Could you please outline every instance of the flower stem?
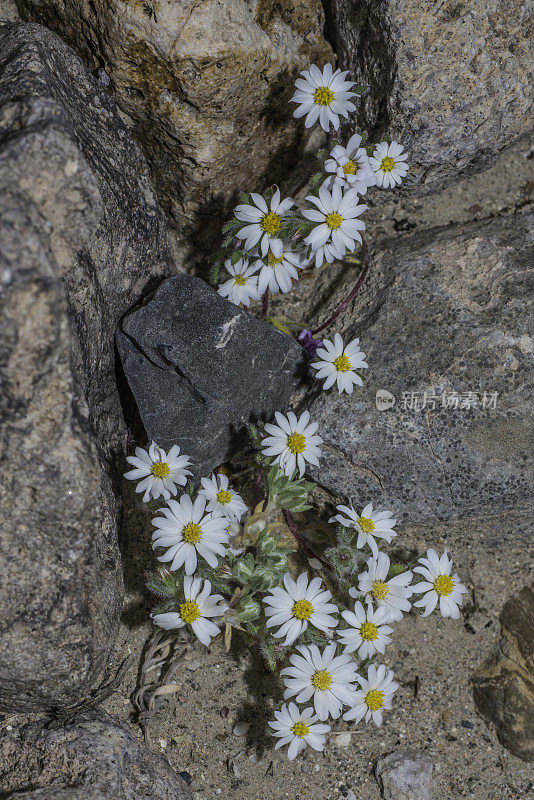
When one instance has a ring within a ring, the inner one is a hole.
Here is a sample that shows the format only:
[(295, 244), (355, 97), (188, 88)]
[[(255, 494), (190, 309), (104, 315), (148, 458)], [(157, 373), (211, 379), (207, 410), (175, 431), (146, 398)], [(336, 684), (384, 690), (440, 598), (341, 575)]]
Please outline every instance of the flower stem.
[(299, 532), (294, 519), (291, 513), (288, 509), (284, 509), (283, 513), (288, 527), (297, 542), (310, 557), (318, 559), (323, 565), (328, 566), (327, 564), (314, 553), (301, 536)]
[(327, 320), (316, 329), (312, 330), (312, 335), (314, 336), (326, 328), (342, 313), (353, 300), (364, 281), (369, 268), (368, 248), (364, 240), (363, 242), (364, 256), (361, 270), (357, 281), (355, 285), (348, 296)]
[(263, 302), (262, 309), (262, 315), (264, 318), (267, 314), (269, 303), (269, 288), (267, 288), (264, 293), (262, 298)]

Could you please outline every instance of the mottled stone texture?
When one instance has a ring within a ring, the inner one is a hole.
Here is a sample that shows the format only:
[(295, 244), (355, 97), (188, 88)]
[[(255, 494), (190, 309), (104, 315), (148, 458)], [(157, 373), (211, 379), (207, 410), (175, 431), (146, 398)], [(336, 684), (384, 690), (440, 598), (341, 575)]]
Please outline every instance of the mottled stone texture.
[(473, 678), (473, 691), (476, 708), (488, 724), (494, 725), (500, 742), (515, 755), (526, 761), (534, 761), (534, 585), (526, 587), (506, 603), (500, 615), (502, 637), (491, 657), (482, 665)]
[(434, 2), (417, 0), (329, 0), (328, 31), (343, 68), (350, 69), (355, 79), (370, 88), (361, 104), (356, 124), (375, 140), (387, 133), (405, 144), (410, 152), (410, 171), (405, 185), (411, 193), (422, 194), (445, 187), (460, 175), (481, 171), (493, 164), (499, 152), (523, 133), (532, 129), (532, 6), (530, 0), (477, 0)]
[(0, 794), (8, 800), (103, 800), (190, 800), (191, 794), (183, 780), (175, 774), (164, 757), (148, 751), (137, 742), (130, 729), (116, 718), (101, 711), (87, 711), (59, 730), (48, 729), (42, 721), (31, 723), (12, 732), (4, 731), (0, 739)]
[(124, 319), (117, 333), (117, 343), (126, 377), (134, 395), (148, 436), (167, 448), (176, 443), (192, 458), (195, 474), (204, 475), (231, 455), (243, 442), (246, 423), (259, 418), (269, 419), (275, 410), (282, 409), (291, 396), (302, 360), (302, 349), (293, 339), (222, 298), (202, 281), (192, 276), (180, 275), (164, 281), (148, 301)]
[(3, 709), (28, 710), (73, 704), (87, 694), (98, 677), (113, 645), (122, 599), (122, 580), (117, 539), (118, 505), (114, 488), (115, 472), (122, 458), (125, 435), (115, 383), (113, 337), (118, 318), (137, 299), (149, 278), (171, 271), (162, 217), (149, 185), (148, 168), (112, 103), (68, 46), (41, 26), (13, 23), (0, 26), (0, 216), (2, 246), (0, 256), (0, 370), (2, 410), (0, 480), (0, 562), (3, 579), (0, 585), (0, 704)]
[(381, 795), (384, 800), (437, 800), (441, 796), (435, 775), (435, 769), (431, 759), (426, 753), (410, 750), (398, 750), (378, 759), (376, 766), (376, 775), (381, 791)]
[(234, 203), (239, 190), (262, 189), (285, 174), (303, 149), (304, 126), (293, 118), (289, 103), (297, 73), (311, 62), (331, 60), (332, 52), (322, 36), (323, 14), (320, 0), (150, 0), (121, 0), (111, 3), (106, 0), (17, 0), (23, 17), (50, 26), (75, 48), (92, 68), (103, 67), (111, 78), (110, 89), (121, 108), (132, 118), (134, 133), (150, 162), (161, 199), (182, 234), (187, 228), (196, 248), (206, 246), (206, 228), (216, 227)]
[[(369, 364), (366, 385), (350, 396), (322, 392), (309, 406), (326, 444), (320, 470), (311, 471), (316, 480), (335, 495), (352, 498), (359, 505), (371, 500), (394, 511), (401, 524), (445, 523), (481, 517), (493, 522), (494, 536), (499, 543), (518, 534), (515, 528), (497, 520), (497, 514), (528, 511), (532, 503), (529, 474), (531, 443), (530, 411), (532, 395), (529, 381), (534, 345), (528, 331), (532, 293), (533, 213), (528, 211), (455, 228), (433, 229), (385, 248), (373, 257), (369, 275), (350, 312), (354, 323), (343, 332), (348, 339), (358, 335)], [(380, 389), (391, 393), (396, 401), (392, 408), (378, 411), (375, 400)], [(482, 402), (485, 391), (490, 407), (483, 411)], [(491, 393), (497, 392), (496, 408), (491, 407)]]

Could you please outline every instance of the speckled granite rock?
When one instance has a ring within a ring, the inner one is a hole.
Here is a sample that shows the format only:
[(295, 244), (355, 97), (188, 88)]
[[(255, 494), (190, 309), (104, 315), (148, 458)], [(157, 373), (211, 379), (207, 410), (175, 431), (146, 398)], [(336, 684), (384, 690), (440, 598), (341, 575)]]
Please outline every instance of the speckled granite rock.
[(526, 761), (534, 761), (534, 585), (525, 588), (506, 603), (501, 613), (502, 637), (490, 659), (478, 670), (473, 679), (473, 691), (476, 708), (489, 725), (494, 725), (500, 742), (515, 755)]
[(219, 220), (234, 203), (239, 189), (261, 189), (280, 178), (303, 150), (304, 126), (294, 119), (288, 102), (297, 73), (311, 62), (330, 60), (333, 54), (321, 34), (324, 18), (320, 0), (212, 0), (200, 3), (196, 0), (152, 1), (128, 0), (112, 3), (101, 0), (17, 0), (23, 17), (50, 26), (78, 51), (92, 68), (104, 67), (111, 80), (110, 89), (123, 111), (133, 119), (133, 131), (151, 164), (156, 185), (165, 208), (183, 233), (187, 227), (197, 249), (207, 245), (207, 231), (220, 228)]
[(123, 455), (125, 432), (115, 382), (113, 336), (118, 319), (140, 294), (149, 279), (171, 270), (161, 212), (150, 189), (147, 166), (109, 98), (103, 93), (77, 56), (56, 36), (38, 25), (8, 24), (0, 27), (0, 220), (2, 245), (0, 274), (2, 451), (0, 489), (3, 523), (0, 535), (0, 565), (3, 577), (0, 587), (0, 707), (25, 711), (73, 704), (86, 695), (97, 680), (112, 648), (122, 600), (122, 574), (117, 540), (118, 503), (114, 486)]
[(16, 0), (0, 0), (0, 22), (13, 21), (19, 21), (20, 18), (18, 12), (16, 5)]
[(164, 757), (149, 751), (137, 741), (131, 730), (117, 719), (101, 711), (92, 710), (84, 713), (61, 729), (49, 730), (41, 720), (9, 732), (4, 731), (0, 737), (0, 794), (8, 800), (115, 800), (190, 800), (191, 794), (184, 781), (176, 775)]
[(434, 766), (429, 756), (425, 753), (412, 750), (398, 750), (378, 759), (376, 766), (376, 775), (381, 791), (381, 795), (384, 800), (438, 800), (438, 789)]
[(457, 228), (432, 229), (402, 242), (395, 241), (373, 257), (370, 274), (350, 311), (355, 322), (343, 333), (348, 338), (358, 335), (369, 364), (366, 385), (351, 396), (320, 392), (309, 408), (326, 443), (320, 469), (310, 471), (317, 481), (337, 496), (350, 497), (358, 504), (372, 501), (392, 510), (402, 524), (448, 523), (482, 516), (492, 521), (497, 542), (517, 535), (516, 529), (496, 521), (497, 514), (512, 511), (525, 513), (531, 506), (529, 467), (531, 437), (530, 414), (532, 395), (529, 385), (534, 345), (527, 326), (532, 293), (533, 212), (526, 211)]
[(358, 125), (376, 138), (388, 133), (403, 142), (410, 151), (410, 170), (406, 186), (409, 192), (421, 194), (444, 187), (460, 175), (481, 171), (492, 165), (500, 151), (533, 126), (532, 110), (531, 43), (534, 33), (531, 0), (469, 0), (462, 2), (429, 3), (424, 0), (332, 0), (327, 28), (343, 67), (351, 70), (356, 80), (371, 88), (361, 104)]
[(294, 340), (224, 299), (202, 281), (192, 276), (180, 275), (164, 281), (153, 296), (143, 306), (126, 316), (117, 332), (117, 343), (125, 374), (138, 406), (148, 436), (167, 449), (176, 442), (192, 459), (195, 474), (204, 475), (231, 455), (242, 442), (246, 423), (254, 419), (268, 418), (288, 402), (302, 364), (302, 350)]

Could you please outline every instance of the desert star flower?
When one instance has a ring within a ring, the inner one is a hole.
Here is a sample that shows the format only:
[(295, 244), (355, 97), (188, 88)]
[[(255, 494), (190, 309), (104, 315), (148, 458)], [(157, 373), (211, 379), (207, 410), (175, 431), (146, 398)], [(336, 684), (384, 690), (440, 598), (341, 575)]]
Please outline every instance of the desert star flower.
[(362, 139), (360, 135), (354, 134), (349, 140), (346, 146), (336, 145), (331, 152), (329, 157), (324, 164), (324, 168), (327, 173), (332, 173), (325, 181), (324, 185), (330, 189), (336, 182), (345, 190), (354, 188), (359, 195), (365, 195), (367, 188), (376, 185), (376, 177), (371, 168), (366, 150), (360, 146)]
[(379, 553), (376, 539), (382, 539), (389, 543), (397, 534), (393, 529), (396, 523), (390, 511), (374, 511), (371, 503), (364, 507), (360, 515), (352, 506), (339, 505), (336, 509), (339, 513), (328, 522), (338, 521), (345, 527), (354, 529), (358, 534), (356, 545), (360, 550), (366, 543), (370, 547), (374, 557), (378, 558)]
[(265, 425), (265, 430), (270, 435), (262, 440), (263, 455), (268, 457), (275, 456), (275, 462), (279, 464), (286, 475), (291, 476), (298, 467), (300, 478), (304, 474), (306, 461), (317, 466), (321, 452), (319, 446), (324, 440), (316, 434), (318, 423), (310, 423), (309, 411), (305, 411), (298, 419), (293, 412), (288, 412), (287, 417), (279, 412), (275, 412), (276, 425), (269, 423)]
[(366, 205), (358, 205), (358, 192), (353, 188), (344, 193), (339, 185), (333, 185), (331, 193), (324, 185), (319, 188), (319, 196), (308, 195), (305, 199), (317, 207), (312, 209), (304, 209), (302, 213), (304, 217), (317, 224), (304, 240), (306, 244), (310, 245), (315, 256), (316, 267), (320, 267), (324, 259), (331, 260), (330, 256), (341, 258), (347, 250), (350, 252), (354, 251), (356, 242), (362, 243), (360, 231), (365, 229), (365, 223), (357, 218), (368, 209)]
[(286, 293), (292, 289), (292, 279), (298, 282), (299, 278), (297, 269), (302, 269), (307, 265), (307, 261), (302, 254), (293, 251), (284, 244), (282, 252), (279, 256), (275, 256), (270, 249), (265, 257), (254, 262), (254, 267), (259, 270), (258, 279), (258, 290), (261, 296), (268, 289), (273, 293), (281, 292)]
[(391, 709), (391, 700), (399, 685), (393, 681), (394, 673), (383, 665), (377, 666), (370, 664), (367, 679), (359, 678), (361, 689), (355, 693), (355, 701), (353, 707), (343, 715), (343, 719), (358, 722), (365, 717), (365, 723), (372, 718), (374, 723), (380, 728), (383, 717), (383, 709), (387, 710)]
[(408, 168), (406, 161), (407, 155), (404, 151), (402, 146), (393, 140), (390, 144), (383, 142), (377, 146), (369, 160), (370, 166), (374, 173), (377, 185), (382, 188), (389, 188), (401, 183), (403, 177), (407, 174)]
[(258, 289), (258, 279), (255, 273), (256, 269), (249, 265), (248, 259), (240, 259), (232, 266), (231, 259), (225, 260), (225, 268), (231, 276), (231, 278), (219, 286), (218, 293), (225, 298), (237, 305), (241, 304), (248, 306), (252, 300), (256, 300), (260, 297)]
[(284, 700), (294, 696), (297, 703), (304, 703), (313, 698), (315, 710), (320, 720), (324, 721), (330, 716), (336, 720), (341, 714), (343, 705), (353, 705), (354, 699), (355, 683), (359, 678), (354, 660), (347, 654), (336, 656), (337, 644), (328, 644), (322, 653), (316, 645), (296, 647), (298, 652), (290, 657), (291, 666), (281, 670), (286, 688), (284, 695)]
[(284, 218), (295, 202), (290, 198), (280, 199), (280, 192), (277, 187), (269, 204), (260, 194), (254, 193), (249, 194), (254, 204), (239, 204), (234, 211), (235, 217), (239, 220), (247, 223), (237, 234), (238, 238), (244, 240), (246, 250), (250, 250), (259, 244), (261, 255), (265, 257), (270, 249), (276, 259), (283, 254), (283, 242), (279, 235), (283, 225)]
[(189, 495), (184, 494), (179, 501), (169, 500), (168, 506), (160, 510), (163, 517), (156, 517), (151, 521), (157, 529), (152, 536), (153, 550), (160, 547), (168, 548), (164, 554), (158, 556), (158, 561), (171, 562), (169, 568), (172, 572), (184, 565), (187, 576), (193, 574), (197, 566), (197, 556), (203, 557), (212, 568), (216, 567), (218, 562), (217, 556), (224, 556), (225, 547), (223, 543), (227, 541), (227, 531), (228, 521), (226, 517), (205, 512), (206, 498), (198, 496), (193, 503)]
[(308, 743), (315, 750), (320, 751), (324, 750), (325, 740), (325, 734), (330, 731), (330, 726), (323, 724), (317, 724), (318, 718), (310, 707), (300, 711), (293, 702), (288, 705), (284, 704), (280, 710), (274, 712), (275, 720), (268, 723), (273, 730), (273, 735), (279, 739), (275, 747), (275, 750), (289, 743), (288, 759), (293, 760)]
[(135, 468), (125, 473), (124, 477), (130, 480), (140, 480), (136, 487), (136, 493), (144, 492), (143, 502), (147, 502), (152, 498), (156, 499), (161, 496), (166, 500), (177, 493), (177, 485), (185, 485), (187, 481), (187, 476), (193, 474), (186, 468), (191, 464), (188, 456), (180, 455), (180, 447), (176, 445), (172, 446), (167, 455), (165, 450), (152, 441), (148, 451), (136, 446), (135, 456), (128, 456), (125, 460)]
[(363, 660), (379, 653), (384, 654), (386, 645), (392, 641), (388, 634), (393, 632), (392, 628), (384, 624), (388, 612), (383, 607), (374, 609), (371, 603), (367, 602), (367, 608), (359, 601), (354, 604), (354, 611), (346, 610), (342, 611), (342, 617), (351, 626), (347, 629), (342, 629), (337, 631), (340, 642), (344, 645), (344, 653), (358, 652), (359, 658)]
[(414, 572), (421, 574), (426, 580), (414, 585), (414, 593), (424, 593), (423, 597), (413, 604), (417, 607), (425, 607), (422, 616), (427, 616), (434, 610), (439, 601), (440, 610), (442, 617), (459, 618), (460, 614), (459, 608), (463, 601), (462, 595), (467, 592), (466, 587), (461, 583), (458, 574), (451, 575), (452, 562), (445, 549), (441, 557), (431, 548), (427, 550), (426, 557), (419, 558), (419, 565), (414, 568)]
[(276, 587), (271, 590), (271, 594), (263, 598), (266, 605), (265, 614), (268, 619), (266, 624), (267, 628), (280, 626), (277, 631), (273, 634), (275, 638), (285, 637), (284, 646), (289, 646), (305, 631), (309, 624), (325, 632), (336, 626), (339, 621), (330, 615), (338, 612), (337, 606), (328, 602), (332, 597), (330, 591), (324, 589), (321, 578), (313, 578), (309, 584), (307, 573), (302, 573), (295, 582), (287, 571), (284, 576), (284, 588)]
[(359, 339), (352, 340), (345, 346), (340, 334), (336, 333), (333, 341), (325, 339), (322, 343), (322, 348), (318, 349), (316, 355), (319, 360), (311, 364), (312, 369), (317, 370), (316, 376), (320, 381), (324, 379), (323, 390), (328, 390), (335, 382), (339, 393), (345, 392), (351, 394), (355, 385), (363, 385), (363, 381), (356, 371), (367, 368), (368, 364), (365, 360), (365, 355), (359, 347)]
[(218, 474), (217, 476), (213, 475), (209, 478), (201, 478), (202, 487), (197, 494), (203, 497), (207, 500), (207, 511), (216, 513), (221, 515), (232, 521), (240, 521), (247, 507), (240, 495), (234, 492), (229, 485), (229, 480), (227, 476), (223, 474)]
[(212, 637), (216, 636), (219, 632), (219, 627), (208, 618), (221, 617), (229, 607), (223, 602), (223, 597), (219, 594), (211, 595), (211, 582), (197, 577), (185, 575), (183, 587), (185, 600), (180, 603), (178, 612), (173, 612), (151, 615), (156, 625), (165, 629), (174, 629), (190, 625), (195, 635), (204, 645), (209, 646)]
[(322, 73), (316, 65), (311, 65), (309, 70), (304, 70), (300, 73), (301, 77), (295, 81), (296, 91), (290, 101), (299, 104), (292, 115), (297, 118), (306, 116), (305, 127), (309, 128), (319, 120), (321, 127), (328, 133), (331, 123), (336, 131), (340, 125), (339, 115), (348, 118), (349, 112), (355, 111), (355, 106), (351, 100), (357, 95), (349, 90), (354, 86), (354, 82), (345, 80), (349, 71), (341, 72), (340, 68), (333, 71), (331, 64), (326, 64)]
[(387, 580), (390, 564), (390, 560), (386, 553), (380, 552), (377, 558), (370, 558), (367, 562), (367, 571), (361, 573), (358, 578), (359, 584), (357, 589), (351, 588), (348, 593), (353, 597), (357, 597), (361, 594), (366, 594), (371, 601), (375, 601), (380, 606), (384, 606), (387, 613), (384, 622), (398, 621), (402, 620), (403, 612), (409, 611), (411, 605), (408, 599), (413, 594), (413, 587), (409, 585), (413, 575), (410, 571), (399, 574)]

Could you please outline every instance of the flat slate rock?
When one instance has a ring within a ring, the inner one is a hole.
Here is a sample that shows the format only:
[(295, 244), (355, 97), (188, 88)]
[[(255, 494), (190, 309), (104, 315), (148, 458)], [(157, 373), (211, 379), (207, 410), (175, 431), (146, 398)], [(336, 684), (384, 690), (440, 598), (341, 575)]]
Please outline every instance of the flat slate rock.
[(195, 474), (203, 475), (229, 457), (243, 443), (246, 424), (253, 420), (270, 418), (276, 410), (282, 409), (288, 401), (297, 381), (302, 362), (302, 349), (293, 339), (222, 298), (201, 280), (192, 276), (180, 275), (165, 280), (147, 302), (124, 318), (117, 332), (116, 339), (125, 374), (136, 401), (148, 436), (166, 449), (176, 443), (192, 458)]

